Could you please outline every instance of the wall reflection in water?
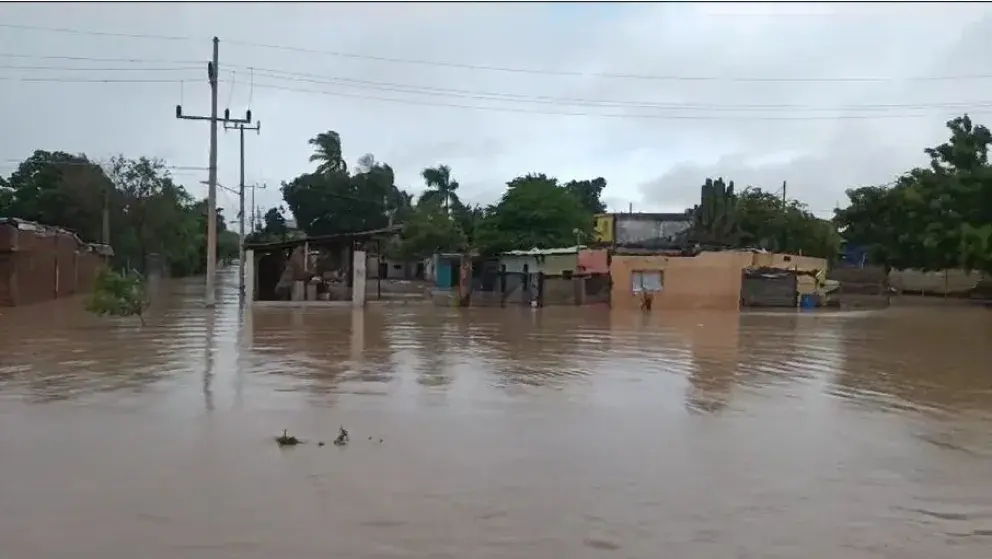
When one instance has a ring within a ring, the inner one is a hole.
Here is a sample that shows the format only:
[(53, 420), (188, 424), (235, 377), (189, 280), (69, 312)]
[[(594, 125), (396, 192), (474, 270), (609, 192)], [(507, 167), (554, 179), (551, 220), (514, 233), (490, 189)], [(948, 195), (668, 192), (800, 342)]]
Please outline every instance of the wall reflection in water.
[[(101, 319), (83, 314), (79, 300), (0, 311), (0, 540), (11, 557), (123, 557), (140, 548), (144, 557), (267, 558), (289, 554), (304, 557), (394, 555), (444, 558), (468, 549), (508, 558), (652, 557), (661, 549), (686, 557), (828, 557), (905, 557), (987, 557), (992, 414), (992, 312), (970, 309), (887, 310), (875, 313), (639, 313), (598, 308), (468, 309), (403, 306), (238, 309), (235, 274), (224, 273), (216, 310), (203, 309), (203, 280), (162, 282), (144, 329), (134, 320)], [(278, 449), (270, 437), (286, 427), (302, 436), (332, 438), (342, 423), (354, 433), (351, 446)]]

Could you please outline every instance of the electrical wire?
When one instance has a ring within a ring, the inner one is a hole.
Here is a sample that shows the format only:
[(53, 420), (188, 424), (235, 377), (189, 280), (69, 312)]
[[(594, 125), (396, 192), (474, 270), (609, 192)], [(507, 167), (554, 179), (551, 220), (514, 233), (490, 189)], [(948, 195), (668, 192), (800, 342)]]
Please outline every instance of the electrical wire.
[(543, 104), (588, 106), (608, 108), (631, 108), (705, 110), (775, 110), (792, 109), (834, 111), (890, 109), (950, 108), (970, 107), (981, 104), (992, 107), (992, 102), (947, 102), (904, 104), (895, 103), (883, 104), (864, 104), (828, 107), (793, 104), (720, 104), (603, 100), (519, 94), (422, 86), (346, 78), (341, 78), (260, 68), (254, 67), (261, 77), (324, 85), (338, 85), (355, 88), (426, 95), (439, 95), (475, 99)]
[(100, 36), (124, 38), (146, 39), (150, 39), (172, 41), (187, 41), (194, 40), (194, 37), (145, 34), (138, 34), (114, 32), (107, 32), (58, 27), (39, 26), (19, 24), (0, 23), (0, 28), (14, 29), (30, 31), (41, 31), (92, 36)]
[[(724, 114), (719, 115), (638, 113), (613, 113), (552, 111), (487, 105), (450, 103), (426, 100), (385, 97), (366, 94), (299, 88), (276, 84), (251, 82), (249, 87), (363, 100), (422, 106), (553, 116), (599, 117), (606, 118), (676, 120), (733, 120), (788, 121), (932, 118), (934, 113), (891, 114), (774, 115)], [(965, 110), (973, 114), (987, 114), (992, 107), (992, 102), (950, 102), (912, 105), (889, 105), (807, 108), (803, 110), (844, 111), (886, 110), (900, 108), (913, 110), (936, 109), (960, 111)], [(187, 80), (156, 78), (94, 78), (45, 76), (41, 77), (0, 76), (0, 81), (12, 81), (28, 83), (81, 83), (104, 84), (181, 84)], [(666, 107), (648, 107), (660, 110), (716, 111), (747, 110), (779, 110), (773, 106), (759, 107), (732, 106), (674, 105)], [(628, 108), (621, 105), (603, 108)], [(218, 80), (225, 83), (230, 80)]]
[(152, 63), (159, 64), (198, 64), (203, 65), (206, 61), (185, 59), (186, 60), (151, 58), (98, 57), (75, 56), (59, 55), (46, 55), (15, 53), (0, 53), (0, 58), (28, 59), (33, 60), (56, 60), (75, 61), (98, 62), (112, 62), (142, 64)]
[[(315, 94), (343, 98), (351, 98), (366, 101), (377, 101), (410, 105), (478, 110), (507, 113), (515, 113), (554, 116), (571, 116), (634, 119), (685, 120), (708, 120), (804, 121), (825, 120), (848, 120), (918, 118), (933, 118), (933, 113), (895, 114), (844, 114), (822, 115), (778, 115), (774, 116), (737, 114), (733, 115), (705, 115), (634, 113), (599, 113), (532, 110), (514, 107), (502, 107), (448, 103), (385, 97), (354, 93), (335, 92), (322, 90), (298, 88), (273, 84), (264, 84), (256, 82), (253, 87), (283, 91)], [(980, 107), (968, 112), (975, 114), (985, 114), (989, 112)], [(961, 105), (957, 112), (969, 106)], [(954, 108), (952, 106), (935, 108)], [(992, 102), (986, 105), (992, 108)]]
[[(839, 82), (843, 83), (866, 82), (894, 82), (983, 80), (992, 78), (992, 74), (913, 76), (898, 77), (892, 76), (807, 76), (803, 77), (761, 76), (658, 75), (608, 72), (587, 72), (510, 67), (372, 55), (285, 45), (226, 39), (225, 44), (316, 55), (402, 64), (492, 72), (569, 77), (591, 77), (632, 80), (717, 82), (744, 83), (750, 82), (789, 83), (809, 82), (814, 83)], [(190, 41), (207, 39), (184, 36), (106, 32), (67, 28), (0, 23), (0, 28), (82, 35), (172, 41)]]
[(74, 71), (98, 72), (138, 71), (161, 72), (184, 71), (192, 71), (190, 70), (202, 71), (202, 69), (187, 66), (185, 67), (102, 67), (98, 68), (88, 67), (58, 66), (29, 66), (7, 65), (0, 65), (0, 69), (7, 70), (48, 71), (52, 70), (69, 72)]
[[(794, 104), (715, 104), (588, 99), (569, 97), (560, 97), (434, 87), (337, 77), (256, 67), (240, 67), (250, 72), (249, 82), (239, 82), (236, 77), (236, 71), (232, 71), (228, 104), (233, 100), (234, 84), (245, 83), (253, 90), (254, 84), (254, 71), (259, 71), (261, 76), (273, 79), (322, 85), (330, 85), (390, 92), (423, 95), (435, 95), (482, 100), (555, 105), (568, 105), (603, 108), (631, 108), (709, 111), (768, 110), (780, 111), (787, 109), (814, 111), (858, 111), (900, 109), (960, 108), (992, 107), (992, 102), (982, 101), (965, 102), (899, 103), (859, 104), (829, 107)], [(200, 71), (197, 67), (152, 68), (144, 67), (113, 68), (109, 67), (98, 68), (65, 66), (22, 66), (0, 65), (0, 69), (80, 71)], [(17, 80), (56, 80), (75, 81), (76, 78), (47, 77), (41, 78), (7, 76), (2, 79)], [(82, 79), (83, 82), (96, 81), (103, 82), (108, 80)], [(122, 83), (115, 80), (110, 83)], [(138, 79), (137, 83), (146, 83)]]
[(77, 78), (55, 77), (31, 77), (9, 76), (0, 76), (0, 81), (9, 81), (29, 83), (104, 83), (127, 84), (150, 83), (178, 83), (185, 80), (175, 79), (166, 79), (152, 78), (148, 79), (132, 78)]
[[(199, 171), (206, 171), (210, 168), (202, 166), (178, 165), (164, 165), (163, 168), (170, 170)], [(81, 161), (60, 161), (58, 162), (54, 162), (55, 165), (72, 166), (101, 166), (101, 163), (94, 161), (85, 162)], [(10, 158), (0, 159), (0, 163), (10, 163), (19, 164), (27, 160), (27, 158), (24, 159)]]
[(230, 107), (232, 102), (236, 86), (238, 82), (236, 78), (236, 72), (232, 70), (231, 75), (231, 79), (229, 83), (230, 84), (228, 101), (227, 102), (226, 107)]

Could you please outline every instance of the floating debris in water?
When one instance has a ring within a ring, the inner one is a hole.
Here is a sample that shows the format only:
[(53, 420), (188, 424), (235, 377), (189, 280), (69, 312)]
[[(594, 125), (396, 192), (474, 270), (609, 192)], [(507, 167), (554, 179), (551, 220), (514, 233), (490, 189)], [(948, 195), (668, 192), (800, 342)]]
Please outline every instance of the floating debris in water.
[(342, 446), (348, 444), (349, 440), (349, 435), (347, 430), (342, 426), (339, 429), (339, 433), (338, 437), (334, 440), (334, 444), (338, 446)]
[(302, 441), (296, 437), (288, 435), (288, 430), (284, 429), (284, 430), (281, 436), (276, 437), (276, 442), (280, 447), (285, 446), (294, 446), (302, 443)]
[(326, 444), (322, 441), (318, 441), (318, 446), (322, 447)]

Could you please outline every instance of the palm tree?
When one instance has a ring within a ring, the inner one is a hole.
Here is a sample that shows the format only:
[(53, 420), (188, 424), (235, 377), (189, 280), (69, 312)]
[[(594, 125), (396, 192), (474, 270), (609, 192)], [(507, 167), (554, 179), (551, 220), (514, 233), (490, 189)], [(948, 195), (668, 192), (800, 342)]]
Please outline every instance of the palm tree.
[(446, 213), (454, 204), (458, 203), (458, 198), (456, 192), (459, 186), (458, 182), (451, 179), (451, 169), (446, 165), (438, 165), (437, 167), (431, 168), (427, 168), (422, 171), (422, 176), (428, 188), (421, 197), (421, 201), (425, 201), (429, 202), (434, 201), (440, 202)]
[(319, 163), (316, 172), (319, 174), (330, 174), (338, 172), (347, 172), (347, 165), (342, 156), (342, 152), (340, 135), (332, 130), (318, 134), (316, 137), (310, 139), (308, 143), (315, 147), (315, 152), (310, 156), (309, 161)]

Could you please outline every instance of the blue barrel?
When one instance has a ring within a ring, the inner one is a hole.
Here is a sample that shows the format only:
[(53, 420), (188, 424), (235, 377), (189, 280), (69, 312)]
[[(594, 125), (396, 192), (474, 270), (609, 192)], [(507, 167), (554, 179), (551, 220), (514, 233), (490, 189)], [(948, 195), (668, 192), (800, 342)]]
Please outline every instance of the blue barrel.
[(816, 297), (812, 294), (801, 294), (800, 296), (799, 305), (801, 309), (815, 309), (817, 305)]

